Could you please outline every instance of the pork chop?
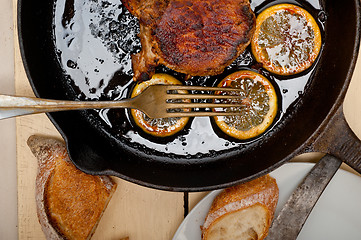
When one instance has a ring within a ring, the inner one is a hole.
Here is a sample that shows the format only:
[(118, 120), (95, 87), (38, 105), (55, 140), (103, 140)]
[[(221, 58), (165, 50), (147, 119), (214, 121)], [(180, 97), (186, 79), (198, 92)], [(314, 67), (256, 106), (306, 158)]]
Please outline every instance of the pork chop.
[(216, 75), (222, 73), (226, 67), (232, 63), (246, 48), (250, 43), (255, 27), (255, 16), (251, 9), (248, 0), (160, 0), (123, 0), (123, 3), (131, 13), (139, 19), (140, 25), (140, 37), (142, 46), (142, 50), (138, 53), (132, 56), (133, 71), (135, 80), (148, 80), (154, 73), (155, 67), (162, 64), (178, 72), (193, 76), (199, 76)]

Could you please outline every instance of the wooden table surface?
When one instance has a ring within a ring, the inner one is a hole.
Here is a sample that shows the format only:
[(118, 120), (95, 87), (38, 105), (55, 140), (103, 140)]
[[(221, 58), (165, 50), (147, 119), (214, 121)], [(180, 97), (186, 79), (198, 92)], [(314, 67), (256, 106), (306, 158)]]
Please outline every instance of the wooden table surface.
[[(168, 192), (150, 189), (133, 184), (117, 178), (114, 179), (118, 184), (117, 190), (108, 206), (96, 231), (92, 239), (119, 239), (123, 237), (129, 236), (131, 240), (166, 240), (171, 239), (184, 217), (184, 197), (183, 193)], [(62, 138), (58, 132), (48, 119), (44, 113), (39, 115), (29, 116), (17, 118), (16, 122), (17, 132), (17, 163), (18, 185), (18, 219), (19, 239), (45, 239), (37, 219), (35, 203), (35, 179), (37, 168), (37, 161), (30, 151), (26, 144), (28, 137), (33, 134), (40, 134)], [(347, 120), (356, 135), (361, 136), (361, 96), (361, 57), (360, 57), (349, 89), (345, 100), (344, 109)], [(25, 74), (20, 56), (17, 38), (16, 21), (14, 29), (15, 35), (15, 80), (16, 94), (23, 96), (34, 96)], [(191, 193), (189, 196), (189, 208), (191, 209), (206, 193)], [(318, 158), (321, 154), (308, 154), (297, 158), (293, 161), (313, 161)], [(18, 1), (14, 0), (14, 10)]]

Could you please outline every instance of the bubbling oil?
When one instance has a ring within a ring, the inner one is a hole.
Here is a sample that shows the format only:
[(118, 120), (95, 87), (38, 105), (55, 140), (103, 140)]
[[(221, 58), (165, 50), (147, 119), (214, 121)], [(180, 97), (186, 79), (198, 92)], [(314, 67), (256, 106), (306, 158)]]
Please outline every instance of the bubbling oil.
[[(134, 86), (132, 78), (131, 55), (138, 52), (141, 48), (139, 37), (139, 24), (137, 19), (129, 13), (119, 0), (93, 0), (89, 1), (57, 0), (54, 10), (54, 42), (58, 52), (59, 62), (68, 78), (67, 84), (71, 85), (80, 100), (117, 100), (128, 98)], [(163, 138), (156, 138), (144, 133), (134, 125), (128, 111), (123, 109), (88, 110), (88, 112), (96, 117), (103, 128), (115, 137), (132, 145), (136, 145), (141, 149), (148, 149), (165, 153), (171, 153), (179, 155), (199, 156), (233, 148), (241, 148), (250, 143), (258, 140), (258, 138), (247, 141), (242, 141), (228, 137), (215, 127), (210, 117), (198, 117), (191, 119), (185, 129), (171, 137)], [(289, 109), (294, 107), (306, 90), (312, 78), (315, 65), (301, 74), (285, 77), (276, 76), (263, 69), (255, 60), (249, 48), (218, 76), (193, 77), (189, 79), (183, 74), (175, 72), (163, 66), (158, 67), (156, 71), (170, 74), (187, 85), (215, 86), (226, 76), (236, 71), (247, 69), (258, 71), (269, 79), (276, 89), (278, 96), (279, 113), (269, 131), (283, 119)], [(303, 7), (313, 15), (319, 22), (321, 30), (325, 20), (321, 6), (318, 1), (314, 0), (306, 4), (296, 1), (292, 2)], [(257, 14), (267, 7), (282, 2), (278, 1), (265, 1), (255, 0), (250, 3), (252, 8)]]

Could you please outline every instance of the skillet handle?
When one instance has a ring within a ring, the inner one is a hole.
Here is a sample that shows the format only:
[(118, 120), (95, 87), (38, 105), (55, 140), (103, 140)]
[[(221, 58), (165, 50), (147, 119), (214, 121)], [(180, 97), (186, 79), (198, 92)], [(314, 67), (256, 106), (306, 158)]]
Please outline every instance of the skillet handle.
[(361, 173), (361, 141), (354, 133), (351, 129), (346, 121), (343, 111), (343, 105), (341, 105), (334, 115), (333, 115), (322, 133), (311, 144), (311, 148), (308, 150), (326, 153), (332, 155), (341, 160), (358, 172)]

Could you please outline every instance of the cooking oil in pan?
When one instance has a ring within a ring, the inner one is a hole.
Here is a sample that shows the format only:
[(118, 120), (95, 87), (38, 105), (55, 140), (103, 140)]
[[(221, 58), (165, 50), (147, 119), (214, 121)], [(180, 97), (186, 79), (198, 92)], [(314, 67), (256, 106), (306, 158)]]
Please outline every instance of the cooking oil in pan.
[[(58, 0), (54, 10), (54, 42), (59, 53), (59, 61), (65, 73), (68, 77), (68, 82), (77, 94), (77, 98), (83, 100), (117, 100), (129, 97), (134, 83), (132, 79), (131, 55), (138, 52), (141, 48), (140, 39), (136, 36), (139, 32), (138, 20), (129, 13), (119, 0), (94, 0), (90, 1)], [(161, 66), (156, 71), (161, 72), (166, 72), (181, 80), (187, 85), (213, 86), (230, 73), (244, 69), (252, 69), (265, 75), (274, 85), (277, 91), (279, 100), (279, 113), (273, 125), (267, 132), (255, 139), (247, 141), (240, 141), (232, 139), (213, 126), (211, 119), (206, 117), (193, 118), (183, 131), (172, 137), (166, 138), (157, 138), (149, 136), (134, 126), (127, 110), (121, 109), (90, 110), (88, 113), (96, 116), (106, 130), (116, 137), (140, 148), (146, 148), (161, 152), (202, 157), (203, 155), (232, 148), (241, 148), (248, 144), (254, 143), (271, 132), (274, 127), (286, 116), (288, 111), (296, 106), (301, 96), (307, 93), (307, 87), (310, 83), (315, 66), (301, 74), (289, 77), (282, 77), (276, 76), (262, 69), (255, 61), (249, 48), (237, 59), (219, 76), (195, 77), (188, 79), (183, 75)], [(302, 6), (314, 16), (319, 16), (319, 22), (321, 29), (325, 19), (318, 1), (314, 0), (308, 3), (293, 1), (288, 1)], [(253, 0), (250, 5), (256, 14), (267, 7), (283, 1), (267, 1)]]

